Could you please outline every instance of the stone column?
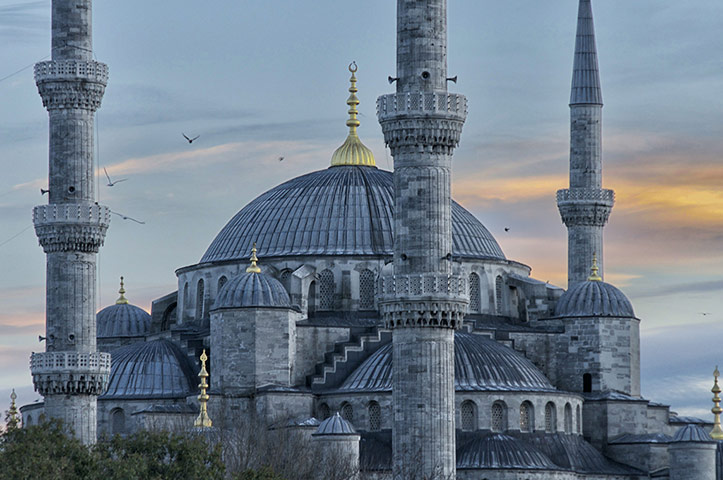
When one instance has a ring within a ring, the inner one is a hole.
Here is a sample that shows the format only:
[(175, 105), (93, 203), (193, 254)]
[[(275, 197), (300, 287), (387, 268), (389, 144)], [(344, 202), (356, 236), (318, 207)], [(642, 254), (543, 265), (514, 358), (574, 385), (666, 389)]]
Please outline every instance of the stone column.
[(46, 289), (46, 352), (32, 354), (31, 369), (36, 390), (45, 397), (45, 412), (48, 417), (61, 419), (86, 444), (96, 442), (96, 398), (106, 389), (110, 368), (110, 354), (96, 352), (96, 255), (103, 242), (110, 220), (110, 209), (95, 203), (94, 180), (94, 113), (100, 105), (108, 77), (107, 65), (92, 60), (91, 0), (52, 0), (52, 60), (35, 64), (35, 77), (39, 92), (49, 113), (49, 204), (34, 207), (33, 219), (37, 236), (47, 256)]
[(446, 32), (446, 0), (397, 0), (397, 93), (378, 98), (378, 116), (385, 138), (394, 158), (395, 211), (394, 220), (394, 274), (379, 279), (380, 309), (386, 326), (393, 330), (393, 393), (394, 413), (393, 436), (393, 475), (394, 479), (433, 478), (455, 478), (454, 332), (461, 324), (468, 305), (468, 290), (465, 279), (453, 270), (451, 226), (451, 165), (453, 150), (458, 144), (466, 114), (465, 96), (447, 93)]

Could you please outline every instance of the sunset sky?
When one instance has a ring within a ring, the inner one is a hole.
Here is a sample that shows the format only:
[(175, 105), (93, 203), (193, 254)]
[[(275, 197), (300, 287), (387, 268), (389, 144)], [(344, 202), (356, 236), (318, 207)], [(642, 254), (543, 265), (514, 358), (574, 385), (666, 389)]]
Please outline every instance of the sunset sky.
[[(98, 164), (114, 178), (129, 179), (109, 189), (101, 178), (98, 201), (128, 216), (147, 222), (143, 225), (115, 216), (99, 258), (100, 309), (117, 299), (118, 276), (125, 275), (129, 301), (149, 310), (151, 300), (176, 289), (175, 269), (197, 262), (222, 226), (251, 199), (289, 178), (329, 166), (332, 152), (344, 141), (349, 62), (359, 65), (360, 137), (374, 151), (378, 167), (391, 170), (392, 158), (384, 146), (375, 111), (376, 96), (394, 91), (386, 77), (395, 75), (395, 1), (389, 0), (344, 1), (340, 0), (220, 0), (213, 2), (126, 0), (122, 2), (94, 2), (94, 48), (97, 59), (109, 65), (111, 73), (102, 108), (97, 114)], [(593, 0), (603, 91), (604, 187), (616, 190), (617, 200), (605, 233), (605, 278), (628, 294), (641, 321), (643, 397), (673, 406), (678, 413), (710, 418), (712, 371), (723, 359), (723, 119), (723, 36), (720, 32), (723, 4), (718, 0)], [(531, 265), (533, 277), (565, 287), (567, 236), (555, 205), (555, 191), (568, 185), (569, 96), (578, 0), (514, 1), (449, 0), (449, 75), (460, 79), (450, 90), (467, 95), (470, 110), (454, 160), (453, 197), (478, 217), (496, 237), (507, 257)], [(0, 1), (0, 300), (0, 410), (5, 410), (10, 388), (18, 389), (20, 404), (35, 401), (28, 366), (29, 352), (44, 350), (36, 337), (44, 332), (44, 255), (31, 228), (31, 207), (48, 201), (38, 190), (47, 186), (47, 118), (28, 66), (49, 56), (49, 1)], [(190, 146), (180, 134), (201, 136)]]

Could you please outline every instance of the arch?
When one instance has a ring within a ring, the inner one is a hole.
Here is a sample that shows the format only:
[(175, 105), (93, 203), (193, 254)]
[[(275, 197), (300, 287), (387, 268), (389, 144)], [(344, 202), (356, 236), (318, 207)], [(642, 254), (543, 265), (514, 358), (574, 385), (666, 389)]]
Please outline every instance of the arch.
[(472, 313), (479, 313), (481, 310), (481, 291), (480, 278), (478, 274), (473, 272), (469, 276), (469, 297), (470, 295), (469, 312)]
[(177, 312), (177, 303), (173, 301), (164, 311), (161, 321), (161, 331), (165, 331), (170, 330), (172, 324), (174, 319)]
[(346, 402), (342, 404), (341, 409), (341, 416), (346, 420), (351, 423), (353, 423), (354, 415), (353, 409), (352, 405)]
[(279, 276), (279, 280), (288, 292), (290, 292), (291, 284), (291, 277), (292, 271), (289, 269), (283, 269)]
[(362, 310), (373, 310), (375, 306), (374, 304), (375, 296), (375, 275), (370, 269), (365, 269), (360, 273), (359, 280), (359, 308)]
[(502, 401), (497, 401), (492, 404), (491, 410), (491, 430), (494, 432), (503, 432), (508, 429), (507, 410), (507, 405)]
[(334, 307), (334, 297), (336, 289), (333, 271), (326, 269), (319, 274), (319, 310), (332, 310)]
[(520, 406), (520, 431), (529, 433), (534, 432), (534, 408), (531, 402), (525, 400)]
[(573, 434), (573, 428), (572, 409), (571, 405), (567, 402), (564, 409), (564, 432), (567, 434)]
[(307, 297), (307, 309), (310, 314), (316, 311), (316, 281), (312, 281), (309, 286)]
[(325, 403), (323, 403), (319, 405), (318, 412), (319, 419), (323, 421), (327, 419), (331, 416), (331, 412), (329, 406)]
[(369, 426), (369, 431), (377, 431), (381, 430), (381, 425), (382, 421), (381, 416), (381, 408), (378, 402), (374, 401), (371, 401), (368, 406)]
[(473, 431), (477, 430), (477, 407), (475, 403), (470, 400), (465, 400), (461, 405), (461, 410), (460, 414), (461, 426), (462, 430), (467, 431)]
[(205, 287), (203, 279), (199, 279), (197, 284), (196, 313), (196, 319), (199, 320), (203, 318), (204, 312), (204, 307)]
[(31, 415), (27, 415), (27, 416), (24, 423), (25, 426), (29, 426), (32, 425), (32, 417)]
[(122, 434), (126, 433), (126, 420), (124, 411), (120, 408), (116, 408), (110, 412), (111, 418), (111, 433), (115, 435), (116, 434)]
[(582, 434), (582, 426), (581, 409), (580, 405), (576, 405), (576, 418), (577, 432), (578, 434)]
[(584, 373), (586, 374), (583, 374), (583, 391), (584, 393), (588, 393), (592, 392), (592, 374), (588, 373)]
[(217, 290), (217, 294), (220, 293), (220, 292), (227, 281), (228, 280), (226, 276), (222, 276), (218, 279)]
[(545, 406), (545, 429), (546, 433), (556, 433), (557, 429), (556, 408), (554, 402), (548, 402)]
[(503, 281), (502, 276), (498, 275), (495, 280), (495, 295), (496, 315), (503, 315), (503, 301), (502, 297), (503, 293)]

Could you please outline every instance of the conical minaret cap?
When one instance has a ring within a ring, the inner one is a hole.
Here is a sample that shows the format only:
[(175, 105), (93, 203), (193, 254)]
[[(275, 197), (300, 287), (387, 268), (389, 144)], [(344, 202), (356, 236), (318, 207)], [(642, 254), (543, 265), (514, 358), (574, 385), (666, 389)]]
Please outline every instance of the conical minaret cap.
[(570, 105), (603, 105), (594, 27), (591, 0), (580, 0), (579, 7), (572, 85)]
[(357, 108), (360, 102), (356, 94), (358, 91), (356, 84), (357, 80), (355, 74), (357, 70), (357, 66), (355, 62), (349, 65), (349, 70), (351, 73), (350, 81), (351, 85), (349, 89), (350, 95), (347, 101), (349, 118), (346, 123), (349, 128), (349, 134), (343, 145), (338, 148), (333, 154), (331, 164), (333, 166), (349, 165), (370, 166), (375, 166), (375, 159), (371, 150), (363, 144), (358, 136), (357, 132), (360, 122), (357, 117), (359, 112)]

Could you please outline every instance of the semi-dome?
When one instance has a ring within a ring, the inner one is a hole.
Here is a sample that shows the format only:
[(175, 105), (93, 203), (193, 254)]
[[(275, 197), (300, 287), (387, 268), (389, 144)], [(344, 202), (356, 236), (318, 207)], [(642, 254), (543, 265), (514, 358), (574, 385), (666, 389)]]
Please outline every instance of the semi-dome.
[(336, 414), (321, 422), (313, 436), (328, 435), (356, 435), (357, 433), (352, 424), (345, 419), (341, 417), (338, 411)]
[(119, 292), (120, 296), (114, 305), (109, 306), (103, 309), (96, 314), (96, 319), (97, 327), (96, 334), (97, 338), (139, 337), (144, 336), (150, 333), (151, 317), (146, 311), (134, 305), (130, 304), (124, 295), (126, 292), (124, 288), (123, 277), (121, 277), (121, 286)]
[(220, 291), (214, 304), (214, 309), (228, 308), (267, 307), (275, 307), (290, 308), (291, 304), (289, 296), (283, 285), (273, 277), (261, 273), (261, 269), (257, 266), (256, 245), (254, 244), (252, 251), (251, 264), (245, 272), (230, 279)]
[[(354, 255), (376, 255), (391, 256), (393, 252), (393, 173), (372, 166), (340, 165), (307, 174), (290, 180), (260, 195), (236, 214), (217, 235), (201, 259), (201, 263), (243, 259), (253, 243), (258, 242), (259, 256), (266, 257), (309, 255)], [(503, 252), (491, 234), (472, 214), (456, 203), (452, 202), (452, 219), (453, 255), (457, 257), (489, 259), (505, 259)]]
[(504, 434), (494, 434), (481, 438), (477, 438), (462, 446), (457, 452), (457, 469), (464, 469), (506, 468), (523, 469), (535, 469), (556, 470), (561, 469), (545, 455), (533, 446), (523, 441)]
[(563, 294), (558, 301), (555, 311), (555, 317), (581, 317), (596, 316), (619, 317), (635, 317), (632, 305), (628, 298), (618, 289), (612, 285), (598, 280), (589, 280), (575, 285)]
[(697, 443), (701, 443), (714, 442), (713, 438), (709, 435), (710, 434), (698, 425), (690, 424), (678, 430), (672, 439), (672, 443), (692, 442)]
[(113, 351), (111, 358), (111, 368), (108, 390), (100, 399), (183, 398), (197, 391), (196, 387), (197, 379), (194, 369), (189, 359), (180, 348), (168, 340), (161, 339), (156, 341), (135, 343)]
[[(555, 391), (554, 387), (539, 369), (521, 354), (485, 336), (455, 332), (455, 390), (460, 391)], [(392, 344), (390, 343), (381, 347), (361, 364), (344, 382), (339, 390), (352, 392), (379, 391), (392, 391)]]

